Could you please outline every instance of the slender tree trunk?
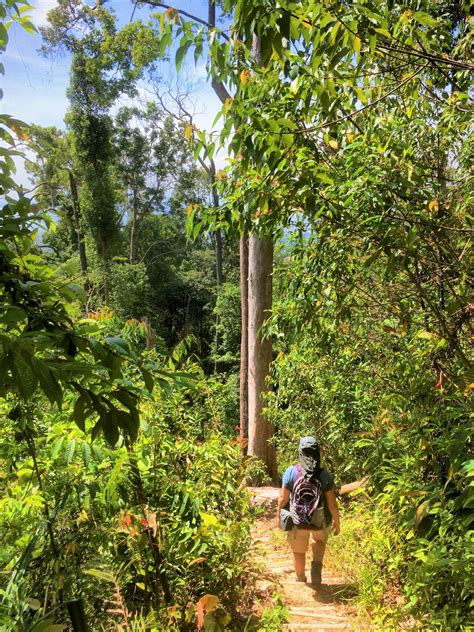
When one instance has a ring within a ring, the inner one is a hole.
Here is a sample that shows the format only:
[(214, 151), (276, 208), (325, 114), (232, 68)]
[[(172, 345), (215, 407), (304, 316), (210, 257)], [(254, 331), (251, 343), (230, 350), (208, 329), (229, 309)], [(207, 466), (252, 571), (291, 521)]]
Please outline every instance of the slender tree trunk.
[[(215, 243), (216, 265), (216, 277), (217, 293), (223, 281), (222, 260), (222, 237), (220, 229), (217, 229), (215, 233)], [(215, 344), (214, 355), (215, 353), (214, 371), (217, 375), (218, 366), (218, 362), (217, 358), (220, 346), (219, 321), (219, 315), (216, 309), (215, 322)]]
[(73, 208), (73, 213), (74, 229), (76, 234), (77, 244), (77, 248), (80, 260), (81, 272), (85, 280), (86, 290), (90, 287), (87, 279), (88, 275), (88, 270), (87, 259), (84, 241), (84, 237), (80, 223), (80, 207), (77, 183), (72, 171), (68, 170), (70, 189)]
[(130, 229), (129, 260), (129, 263), (133, 264), (137, 261), (138, 255), (138, 228), (140, 219), (140, 211), (138, 202), (139, 196), (139, 192), (136, 188), (132, 188), (131, 214)]
[(130, 229), (130, 244), (129, 261), (131, 264), (135, 263), (137, 259), (138, 249), (138, 227), (137, 214), (134, 209)]
[(244, 233), (240, 240), (240, 279), (241, 301), (241, 347), (240, 370), (240, 435), (242, 448), (245, 454), (247, 452), (246, 445), (248, 438), (248, 236)]
[[(215, 245), (216, 267), (216, 282), (219, 287), (223, 282), (223, 264), (222, 241), (222, 235), (219, 227), (215, 232)], [(210, 172), (210, 180), (213, 206), (216, 211), (219, 207), (220, 202), (218, 193), (215, 187), (215, 167), (213, 162)]]
[(104, 275), (103, 296), (106, 305), (108, 305), (110, 293), (110, 269), (108, 257), (108, 251), (107, 242), (106, 238), (102, 237), (101, 242), (101, 252), (103, 271)]
[(215, 242), (216, 256), (216, 282), (219, 287), (223, 282), (223, 265), (222, 242), (222, 237), (221, 230), (218, 228), (215, 233), (215, 238), (216, 244)]
[[(222, 236), (221, 231), (218, 227), (214, 234), (215, 238), (216, 283), (217, 291), (218, 291), (223, 282), (223, 265), (222, 242)], [(212, 160), (211, 166), (208, 172), (211, 190), (213, 207), (217, 211), (219, 204), (219, 196), (215, 186), (215, 176), (216, 172), (214, 163)], [(219, 324), (219, 316), (216, 312), (215, 325), (215, 346), (214, 351), (215, 357), (214, 368), (214, 372), (217, 373), (218, 366), (217, 357), (220, 345)]]
[(216, 14), (216, 9), (215, 0), (209, 0), (208, 5), (208, 23), (211, 25), (215, 26)]
[(249, 238), (248, 314), (248, 433), (249, 439), (248, 454), (253, 455), (263, 460), (271, 477), (275, 482), (277, 474), (275, 450), (270, 441), (273, 435), (273, 426), (262, 414), (263, 405), (262, 396), (268, 389), (267, 378), (272, 360), (272, 340), (262, 340), (261, 330), (264, 320), (268, 317), (272, 304), (272, 277), (273, 255), (273, 240), (271, 236), (260, 237), (253, 233)]

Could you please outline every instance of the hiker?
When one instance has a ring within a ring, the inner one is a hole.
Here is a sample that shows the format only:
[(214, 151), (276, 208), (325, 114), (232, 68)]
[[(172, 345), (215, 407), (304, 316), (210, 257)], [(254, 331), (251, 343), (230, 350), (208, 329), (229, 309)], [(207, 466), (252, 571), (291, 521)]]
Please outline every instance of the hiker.
[[(278, 522), (281, 527), (280, 513), (285, 514), (289, 521), (290, 530), (287, 530), (287, 540), (293, 553), (297, 582), (306, 582), (306, 553), (311, 535), (313, 559), (311, 567), (311, 583), (315, 586), (320, 586), (322, 581), (322, 565), (326, 544), (331, 529), (336, 536), (340, 530), (340, 517), (334, 489), (333, 476), (325, 469), (321, 468), (319, 447), (314, 437), (308, 436), (301, 439), (299, 445), (299, 464), (288, 467), (283, 476), (278, 505)], [(289, 513), (287, 506), (289, 501)]]

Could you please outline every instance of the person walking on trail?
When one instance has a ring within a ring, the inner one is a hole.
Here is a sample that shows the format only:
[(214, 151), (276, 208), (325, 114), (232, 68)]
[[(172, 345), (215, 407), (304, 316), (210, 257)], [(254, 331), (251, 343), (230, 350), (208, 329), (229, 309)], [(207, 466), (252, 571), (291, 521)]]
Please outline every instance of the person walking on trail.
[(320, 466), (320, 452), (316, 439), (310, 435), (301, 439), (299, 445), (299, 463), (288, 467), (283, 476), (278, 505), (278, 522), (281, 527), (281, 513), (285, 513), (287, 518), (287, 540), (294, 556), (294, 566), (297, 581), (306, 583), (306, 554), (311, 537), (313, 559), (311, 567), (311, 583), (315, 586), (320, 586), (322, 582), (322, 565), (328, 536), (331, 529), (336, 536), (340, 530), (340, 516), (335, 494), (333, 477), (328, 471)]

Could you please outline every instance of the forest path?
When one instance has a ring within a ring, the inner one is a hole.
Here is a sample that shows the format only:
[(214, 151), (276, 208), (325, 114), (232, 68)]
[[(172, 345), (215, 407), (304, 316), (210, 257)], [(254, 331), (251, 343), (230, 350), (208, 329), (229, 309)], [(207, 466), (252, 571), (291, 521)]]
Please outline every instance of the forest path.
[[(271, 594), (275, 588), (279, 592), (289, 613), (288, 622), (282, 629), (293, 632), (327, 632), (337, 630), (353, 630), (364, 631), (372, 629), (368, 622), (363, 623), (357, 618), (355, 608), (348, 605), (348, 600), (353, 594), (352, 588), (345, 578), (327, 566), (323, 566), (323, 586), (316, 591), (310, 584), (296, 583), (291, 552), (285, 541), (285, 534), (275, 526), (276, 520), (276, 507), (279, 489), (270, 487), (249, 488), (255, 505), (264, 505), (266, 511), (255, 523), (252, 534), (252, 559), (262, 567), (261, 577), (257, 584), (257, 589), (262, 593), (266, 592)], [(310, 578), (311, 552), (307, 556), (307, 577)]]

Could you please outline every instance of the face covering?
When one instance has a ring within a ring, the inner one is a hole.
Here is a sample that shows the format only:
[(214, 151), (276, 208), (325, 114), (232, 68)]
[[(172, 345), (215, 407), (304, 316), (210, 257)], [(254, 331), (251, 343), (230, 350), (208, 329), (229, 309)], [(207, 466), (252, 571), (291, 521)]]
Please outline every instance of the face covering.
[(300, 442), (298, 451), (300, 464), (305, 478), (310, 479), (319, 475), (320, 471), (320, 454), (319, 447), (314, 437), (303, 437)]

